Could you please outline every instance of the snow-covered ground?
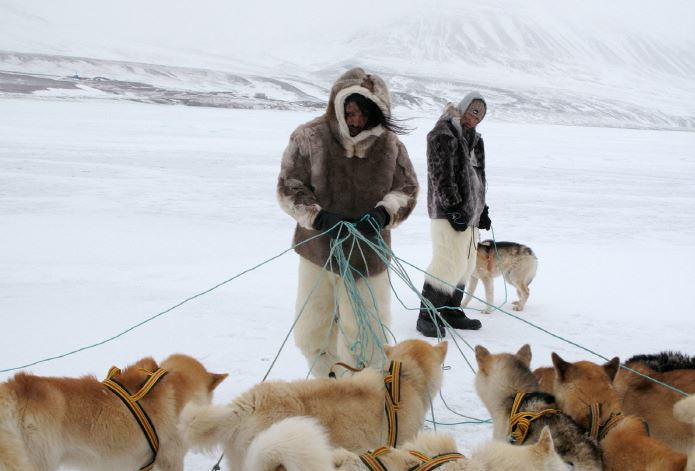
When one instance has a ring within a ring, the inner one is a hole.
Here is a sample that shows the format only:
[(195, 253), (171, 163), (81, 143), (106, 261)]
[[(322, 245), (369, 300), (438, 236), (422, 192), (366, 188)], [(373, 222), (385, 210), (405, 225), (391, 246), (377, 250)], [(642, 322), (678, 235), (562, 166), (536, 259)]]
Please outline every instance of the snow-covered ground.
[[(291, 252), (270, 260), (290, 247), (293, 221), (279, 209), (274, 196), (280, 157), (292, 129), (317, 113), (282, 111), (260, 111), (166, 106), (95, 100), (76, 102), (45, 98), (0, 100), (0, 366), (0, 381), (12, 376), (14, 368), (106, 340), (159, 313), (158, 318), (95, 348), (25, 369), (41, 375), (104, 375), (112, 364), (123, 366), (147, 354), (159, 359), (178, 350), (197, 356), (213, 371), (231, 373), (215, 397), (222, 404), (262, 379), (288, 332), (294, 311), (297, 257)], [(489, 205), (496, 239), (527, 243), (539, 256), (539, 269), (526, 310), (519, 317), (608, 358), (671, 349), (694, 353), (691, 283), (695, 276), (695, 133), (575, 127), (502, 122), (491, 116), (479, 126), (486, 140)], [(502, 312), (484, 315), (468, 311), (484, 323), (481, 331), (461, 333), (468, 345), (483, 344), (492, 351), (514, 351), (527, 342), (533, 347), (533, 367), (550, 364), (550, 352), (556, 351), (569, 360), (601, 360), (578, 347)], [(473, 389), (473, 374), (456, 348), (450, 348), (443, 395), (451, 408), (470, 417), (488, 417)], [(429, 261), (430, 245), (424, 190), (413, 215), (394, 234), (394, 252), (423, 270)], [(405, 307), (393, 298), (393, 331), (399, 339), (415, 337), (416, 294), (395, 283)], [(425, 186), (425, 135), (437, 117), (428, 114), (409, 121), (416, 130), (403, 139)], [(304, 361), (290, 338), (269, 378), (301, 378), (307, 374)], [(490, 425), (440, 426), (454, 434), (464, 453), (491, 436)], [(210, 470), (217, 457), (190, 453), (185, 469)], [(257, 268), (165, 314), (166, 309), (260, 264)], [(436, 420), (449, 423), (463, 420), (435, 401)], [(412, 268), (409, 275), (419, 287), (423, 274)], [(505, 299), (501, 279), (496, 286), (497, 303)], [(459, 340), (463, 353), (474, 363), (470, 348)]]

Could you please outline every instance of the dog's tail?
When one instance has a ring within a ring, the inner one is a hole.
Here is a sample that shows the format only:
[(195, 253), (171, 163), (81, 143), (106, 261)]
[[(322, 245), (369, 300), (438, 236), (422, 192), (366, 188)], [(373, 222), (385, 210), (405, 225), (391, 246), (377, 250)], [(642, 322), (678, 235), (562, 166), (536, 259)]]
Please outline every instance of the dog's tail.
[(179, 427), (186, 443), (193, 448), (209, 451), (215, 449), (219, 445), (225, 445), (231, 441), (245, 417), (249, 415), (241, 405), (235, 401), (227, 405), (200, 405), (190, 403), (184, 407), (179, 420)]
[(332, 450), (326, 430), (315, 418), (307, 417), (290, 417), (274, 424), (256, 437), (249, 446), (246, 460), (243, 469), (247, 471), (274, 471), (278, 470), (295, 471), (326, 471), (334, 469)]
[(22, 438), (21, 425), (20, 426), (21, 415), (17, 410), (17, 406), (14, 394), (11, 387), (6, 384), (0, 384), (0, 471), (29, 471), (37, 469), (31, 462), (27, 453), (27, 449), (26, 444)]
[(691, 424), (695, 426), (695, 395), (691, 395), (687, 397), (680, 400), (674, 405), (674, 409), (673, 411), (675, 418), (682, 422)]

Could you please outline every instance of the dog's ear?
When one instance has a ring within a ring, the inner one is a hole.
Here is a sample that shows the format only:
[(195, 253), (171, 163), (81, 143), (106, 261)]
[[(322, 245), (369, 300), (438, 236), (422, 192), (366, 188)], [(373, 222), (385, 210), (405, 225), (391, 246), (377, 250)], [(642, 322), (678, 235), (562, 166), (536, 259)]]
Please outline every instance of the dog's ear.
[(615, 357), (603, 365), (604, 369), (612, 381), (614, 380), (617, 374), (620, 367), (620, 362), (619, 357)]
[(485, 373), (487, 373), (487, 368), (488, 360), (491, 354), (486, 348), (478, 344), (475, 348), (476, 360), (478, 364), (479, 369)]
[(531, 348), (529, 344), (525, 344), (517, 351), (516, 355), (526, 366), (526, 367), (530, 368), (531, 361), (532, 359), (532, 355)]
[(565, 381), (565, 376), (571, 364), (562, 359), (556, 352), (552, 352), (551, 357), (556, 373), (556, 378), (561, 381)]
[(448, 342), (445, 340), (443, 340), (434, 346), (435, 350), (439, 353), (440, 357), (440, 363), (444, 364), (443, 363), (445, 359), (448, 349)]
[(208, 391), (212, 392), (224, 379), (228, 377), (227, 373), (222, 374), (210, 373), (210, 381), (208, 387)]
[(542, 429), (540, 437), (537, 442), (535, 446), (538, 451), (543, 455), (547, 456), (553, 454), (555, 451), (554, 444), (550, 430), (549, 426), (545, 425)]

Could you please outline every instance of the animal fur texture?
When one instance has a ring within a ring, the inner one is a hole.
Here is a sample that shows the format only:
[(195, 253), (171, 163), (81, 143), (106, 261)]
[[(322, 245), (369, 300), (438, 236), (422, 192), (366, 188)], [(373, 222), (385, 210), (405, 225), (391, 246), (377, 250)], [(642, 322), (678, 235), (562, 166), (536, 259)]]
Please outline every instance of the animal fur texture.
[[(516, 392), (527, 392), (521, 404), (520, 411), (536, 412), (548, 409), (558, 409), (554, 396), (538, 391), (538, 381), (529, 368), (532, 356), (530, 346), (524, 344), (516, 354), (504, 353), (492, 354), (485, 347), (478, 345), (475, 349), (478, 371), (475, 378), (476, 391), (493, 419), (493, 438), (500, 440), (507, 440), (510, 415)], [(543, 427), (547, 425), (552, 433), (555, 448), (565, 463), (572, 463), (575, 471), (600, 471), (602, 466), (598, 446), (595, 441), (585, 436), (583, 430), (567, 415), (561, 412), (545, 414), (531, 422), (525, 443), (534, 443), (538, 441)]]
[[(626, 369), (621, 368), (614, 382), (616, 389), (623, 398), (623, 412), (627, 415), (636, 415), (648, 421), (651, 436), (662, 441), (675, 450), (687, 453), (695, 446), (695, 436), (692, 427), (677, 420), (673, 415), (673, 408), (676, 402), (683, 398), (683, 395), (651, 380)], [(653, 355), (640, 355), (626, 360), (625, 366), (689, 394), (695, 393), (695, 371), (693, 358), (671, 352), (665, 352)]]
[[(243, 469), (249, 471), (370, 471), (358, 455), (343, 448), (332, 448), (327, 430), (313, 417), (290, 417), (274, 424), (259, 434), (251, 443)], [(538, 441), (535, 445), (517, 447), (503, 442), (491, 442), (477, 449), (471, 457), (446, 462), (436, 469), (443, 471), (567, 471), (566, 464), (555, 451), (550, 430), (545, 426)], [(452, 436), (443, 433), (421, 432), (414, 439), (397, 448), (391, 448), (377, 457), (388, 471), (409, 471), (423, 462), (410, 452), (419, 452), (431, 457), (449, 453), (457, 453), (457, 446)]]
[(601, 365), (588, 361), (568, 362), (561, 358), (557, 353), (553, 352), (551, 357), (554, 367), (554, 377), (553, 392), (560, 408), (588, 432), (592, 428), (591, 405), (595, 403), (600, 403), (600, 423), (606, 423), (611, 415), (623, 412), (622, 399), (613, 385), (613, 381), (620, 366), (619, 358), (615, 357), (611, 360)]
[(685, 454), (674, 451), (663, 443), (649, 436), (648, 427), (642, 419), (636, 416), (627, 416), (613, 427), (601, 441), (601, 446), (605, 471), (685, 471), (687, 458)]
[[(335, 379), (319, 379), (265, 382), (255, 386), (225, 406), (190, 407), (183, 414), (182, 424), (188, 442), (198, 447), (209, 448), (222, 445), (231, 470), (241, 470), (249, 446), (259, 433), (287, 417), (308, 416), (316, 418), (327, 429), (332, 445), (358, 452), (383, 446), (387, 431), (387, 421), (384, 414), (385, 394), (384, 373), (368, 367), (351, 376)], [(422, 340), (407, 340), (393, 346), (384, 346), (387, 359), (401, 361), (401, 400), (398, 411), (398, 444), (414, 438), (423, 425), (425, 416), (430, 406), (430, 400), (440, 390), (442, 379), (442, 366), (447, 350), (447, 342), (442, 342), (434, 346)]]
[[(54, 471), (64, 465), (71, 468), (106, 471), (138, 470), (152, 459), (152, 453), (141, 429), (129, 410), (118, 397), (93, 376), (77, 378), (55, 377), (42, 377), (20, 372), (7, 382), (0, 384), (0, 471)], [(161, 367), (169, 371), (140, 402), (152, 422), (159, 437), (160, 447), (155, 464), (157, 471), (182, 471), (184, 456), (187, 450), (177, 428), (178, 415), (186, 404), (210, 404), (214, 390), (227, 375), (209, 373), (200, 362), (186, 355), (176, 354), (167, 358), (159, 365), (151, 358), (144, 358), (124, 370), (115, 378), (132, 393), (137, 392), (146, 379), (146, 370), (152, 372)]]
[[(695, 395), (691, 395), (677, 402), (674, 407), (674, 416), (678, 420), (690, 426), (695, 430)], [(695, 471), (695, 446), (689, 451), (688, 464), (685, 471)]]
[[(622, 399), (612, 384), (620, 365), (617, 356), (602, 366), (589, 361), (567, 362), (554, 352), (552, 356), (555, 373), (554, 391), (559, 406), (588, 432), (591, 428), (592, 417), (590, 412), (592, 403), (600, 403), (600, 424), (605, 425), (613, 415), (621, 413), (623, 409)], [(621, 419), (617, 425), (601, 433), (600, 438), (604, 470), (617, 471), (683, 471), (687, 455), (671, 450), (666, 444), (648, 435), (648, 426), (640, 417), (630, 415)]]
[(530, 294), (529, 286), (535, 276), (538, 263), (537, 258), (533, 251), (527, 246), (512, 242), (495, 242), (491, 240), (486, 240), (478, 243), (476, 268), (470, 278), (466, 296), (463, 301), (462, 306), (468, 305), (477, 286), (478, 280), (482, 281), (485, 291), (486, 306), (482, 312), (491, 313), (494, 306), (494, 278), (501, 276), (510, 284), (516, 288), (518, 299), (512, 302), (513, 310), (518, 311), (523, 310)]

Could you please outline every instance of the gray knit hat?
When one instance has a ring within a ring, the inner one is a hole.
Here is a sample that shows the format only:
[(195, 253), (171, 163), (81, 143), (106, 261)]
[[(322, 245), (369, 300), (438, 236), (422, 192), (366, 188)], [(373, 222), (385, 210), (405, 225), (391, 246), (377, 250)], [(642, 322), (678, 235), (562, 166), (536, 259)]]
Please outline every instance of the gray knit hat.
[(457, 106), (458, 112), (462, 115), (468, 111), (479, 118), (482, 121), (486, 113), (486, 108), (487, 108), (485, 100), (479, 92), (470, 92), (461, 100)]

